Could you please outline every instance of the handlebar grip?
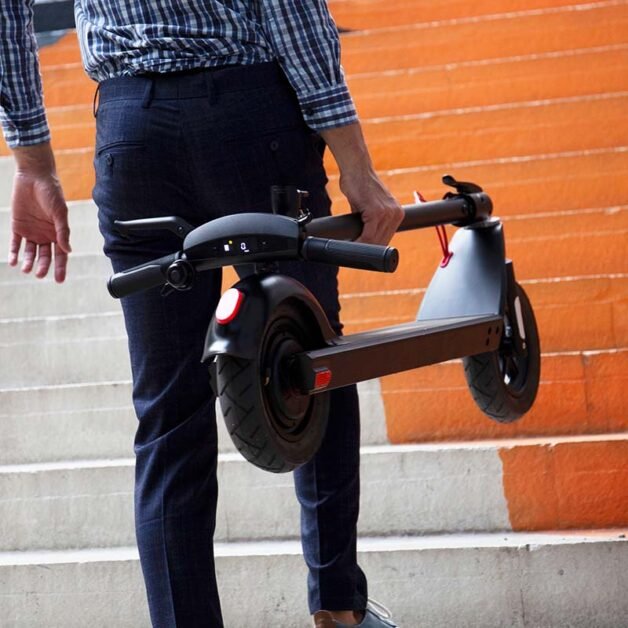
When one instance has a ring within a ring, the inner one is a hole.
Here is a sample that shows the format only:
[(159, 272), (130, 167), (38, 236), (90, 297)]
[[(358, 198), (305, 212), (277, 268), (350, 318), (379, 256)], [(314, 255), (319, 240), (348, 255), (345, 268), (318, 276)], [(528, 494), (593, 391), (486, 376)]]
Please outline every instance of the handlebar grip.
[(176, 260), (176, 253), (168, 256), (155, 260), (147, 264), (141, 265), (115, 274), (110, 277), (107, 284), (108, 290), (111, 296), (115, 298), (120, 298), (155, 287), (160, 286), (166, 283), (165, 273), (170, 264)]
[(399, 259), (398, 251), (393, 247), (382, 246), (372, 244), (333, 240), (314, 237), (307, 237), (302, 245), (301, 252), (302, 257), (307, 260), (321, 262), (345, 267), (390, 273), (396, 270)]

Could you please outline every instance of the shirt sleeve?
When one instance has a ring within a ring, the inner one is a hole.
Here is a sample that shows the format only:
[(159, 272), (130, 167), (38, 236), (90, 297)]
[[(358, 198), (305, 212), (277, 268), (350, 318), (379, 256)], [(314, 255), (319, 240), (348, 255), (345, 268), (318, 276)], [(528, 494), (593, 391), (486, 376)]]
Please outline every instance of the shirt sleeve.
[(354, 104), (345, 81), (340, 61), (340, 45), (338, 31), (324, 0), (263, 0), (260, 4), (262, 11), (262, 27), (276, 57), (296, 93), (306, 123), (316, 131), (347, 125), (359, 120)]
[(37, 46), (33, 29), (33, 0), (0, 0), (0, 121), (7, 144), (12, 148), (40, 143), (50, 140), (50, 136), (43, 104), (42, 87), (37, 54)]

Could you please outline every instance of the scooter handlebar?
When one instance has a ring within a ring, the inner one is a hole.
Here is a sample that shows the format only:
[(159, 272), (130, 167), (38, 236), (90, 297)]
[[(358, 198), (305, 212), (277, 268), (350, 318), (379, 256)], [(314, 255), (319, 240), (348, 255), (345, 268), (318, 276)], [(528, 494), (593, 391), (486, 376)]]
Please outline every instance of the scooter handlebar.
[[(402, 222), (397, 231), (403, 231), (452, 223), (461, 226), (484, 220), (490, 217), (492, 210), (492, 203), (490, 197), (484, 193), (466, 194), (429, 202), (403, 205), (404, 217)], [(363, 225), (360, 214), (353, 213), (339, 216), (331, 216), (315, 219), (305, 226), (306, 233), (311, 236), (332, 238), (342, 240), (353, 240), (359, 237), (362, 231)]]
[[(326, 217), (313, 220), (304, 227), (306, 238), (301, 247), (301, 254), (304, 259), (354, 268), (384, 272), (394, 272), (398, 263), (398, 252), (395, 248), (350, 241), (360, 236), (363, 227), (360, 214), (355, 213), (341, 216)], [(482, 192), (474, 192), (437, 201), (404, 206), (405, 217), (398, 231), (451, 223), (461, 226), (486, 219), (491, 216), (492, 206), (490, 198)], [(120, 298), (137, 292), (168, 283), (167, 269), (181, 256), (179, 252), (115, 274), (109, 279), (108, 289), (113, 298)]]
[(110, 277), (107, 285), (109, 293), (115, 298), (121, 298), (137, 292), (166, 284), (166, 272), (168, 268), (177, 258), (177, 253), (163, 257), (140, 266), (131, 268), (125, 271), (119, 272)]
[(304, 241), (301, 248), (301, 255), (305, 260), (321, 262), (345, 267), (390, 273), (396, 270), (399, 259), (398, 251), (393, 247), (347, 241), (343, 241), (312, 237), (307, 237)]

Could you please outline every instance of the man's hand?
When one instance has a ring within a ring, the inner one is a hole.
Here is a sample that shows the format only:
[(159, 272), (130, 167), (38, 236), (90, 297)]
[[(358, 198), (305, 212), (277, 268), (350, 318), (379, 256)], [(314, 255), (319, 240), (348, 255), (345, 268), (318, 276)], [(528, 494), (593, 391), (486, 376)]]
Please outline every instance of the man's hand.
[(329, 146), (339, 166), (340, 172), (340, 189), (349, 201), (352, 211), (360, 213), (364, 226), (360, 238), (356, 241), (377, 244), (387, 245), (404, 217), (403, 210), (378, 177), (373, 167), (359, 123), (345, 126), (321, 131), (320, 134)]
[(14, 180), (12, 199), (12, 236), (10, 241), (8, 262), (10, 266), (17, 266), (22, 240), (24, 240), (22, 271), (29, 274), (37, 261), (35, 274), (37, 278), (45, 278), (50, 268), (54, 251), (54, 275), (57, 282), (63, 282), (66, 274), (67, 257), (71, 250), (69, 241), (68, 210), (56, 172), (54, 158), (49, 142), (32, 146), (16, 148), (14, 152), (17, 168)]

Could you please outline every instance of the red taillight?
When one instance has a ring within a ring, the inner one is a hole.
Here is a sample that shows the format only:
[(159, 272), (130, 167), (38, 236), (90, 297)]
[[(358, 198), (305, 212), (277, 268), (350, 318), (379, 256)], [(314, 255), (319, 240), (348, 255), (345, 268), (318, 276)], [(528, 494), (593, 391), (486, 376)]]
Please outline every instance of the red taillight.
[(245, 295), (235, 288), (232, 288), (223, 293), (215, 312), (216, 321), (220, 324), (225, 325), (234, 320), (238, 313)]
[(314, 385), (314, 390), (320, 390), (326, 388), (330, 384), (332, 377), (332, 373), (330, 369), (325, 367), (316, 370), (315, 374)]

